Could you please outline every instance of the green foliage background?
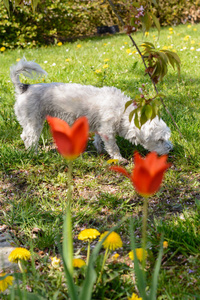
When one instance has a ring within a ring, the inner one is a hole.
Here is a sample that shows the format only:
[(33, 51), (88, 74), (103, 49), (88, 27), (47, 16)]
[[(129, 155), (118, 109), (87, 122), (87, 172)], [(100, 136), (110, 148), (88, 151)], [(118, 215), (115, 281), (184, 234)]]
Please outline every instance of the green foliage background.
[[(107, 2), (103, 2), (99, 0), (87, 1), (81, 1), (77, 0), (73, 1), (57, 0), (41, 0), (38, 5), (35, 13), (33, 13), (31, 6), (28, 1), (24, 1), (24, 5), (13, 8), (10, 2), (10, 17), (2, 1), (0, 3), (0, 47), (12, 48), (21, 47), (31, 48), (37, 45), (38, 46), (51, 43), (63, 42), (77, 37), (96, 34), (96, 26), (119, 24), (116, 18)], [(158, 6), (153, 8), (155, 15), (159, 18), (161, 25), (174, 25), (187, 22), (200, 22), (200, 0), (172, 0), (168, 1), (162, 0), (158, 0)], [(115, 0), (116, 9), (126, 24), (129, 24), (129, 9), (132, 1), (119, 0)]]

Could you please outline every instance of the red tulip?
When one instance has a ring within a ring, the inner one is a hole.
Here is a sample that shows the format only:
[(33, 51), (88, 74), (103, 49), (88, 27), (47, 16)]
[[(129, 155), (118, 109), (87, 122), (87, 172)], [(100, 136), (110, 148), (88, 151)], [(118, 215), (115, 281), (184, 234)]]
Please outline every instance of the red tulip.
[(128, 177), (132, 181), (133, 185), (138, 193), (143, 196), (150, 196), (157, 192), (159, 189), (163, 179), (164, 173), (170, 166), (170, 164), (166, 163), (167, 159), (167, 155), (164, 155), (160, 157), (159, 158), (155, 152), (150, 153), (143, 159), (137, 151), (134, 156), (135, 167), (134, 168), (132, 172), (132, 174), (128, 173), (123, 167), (117, 166), (112, 166), (110, 169), (120, 173)]
[(85, 149), (87, 144), (88, 138), (89, 126), (88, 121), (86, 117), (81, 117), (75, 121), (71, 128), (65, 121), (64, 121), (58, 118), (54, 117), (47, 116), (47, 120), (51, 128), (51, 132), (54, 140), (56, 144), (58, 150), (61, 155), (66, 158), (72, 160), (79, 156)]

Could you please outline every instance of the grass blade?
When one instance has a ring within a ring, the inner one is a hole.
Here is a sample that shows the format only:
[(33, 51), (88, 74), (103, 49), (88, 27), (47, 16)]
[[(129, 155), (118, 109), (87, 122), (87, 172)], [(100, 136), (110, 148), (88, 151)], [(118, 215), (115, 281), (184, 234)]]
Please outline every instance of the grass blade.
[(150, 291), (149, 300), (154, 300), (154, 299), (156, 300), (157, 286), (158, 280), (158, 276), (161, 264), (162, 257), (163, 251), (163, 242), (164, 238), (162, 234), (161, 238), (160, 247), (158, 256), (155, 266), (154, 272), (152, 277), (152, 281)]

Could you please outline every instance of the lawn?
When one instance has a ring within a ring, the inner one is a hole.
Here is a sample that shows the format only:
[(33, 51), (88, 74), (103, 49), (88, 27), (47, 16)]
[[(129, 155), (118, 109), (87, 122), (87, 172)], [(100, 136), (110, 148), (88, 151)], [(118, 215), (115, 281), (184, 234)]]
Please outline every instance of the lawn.
[[(15, 101), (14, 89), (9, 76), (9, 67), (24, 56), (29, 60), (35, 60), (48, 73), (48, 77), (34, 80), (21, 77), (21, 81), (32, 83), (41, 82), (70, 82), (100, 86), (115, 86), (133, 98), (139, 93), (138, 89), (145, 83), (153, 95), (153, 88), (148, 77), (144, 75), (144, 68), (140, 58), (125, 34), (114, 35), (76, 41), (72, 43), (29, 49), (4, 50), (0, 54), (0, 210), (1, 218), (0, 225), (11, 234), (18, 247), (23, 247), (32, 251), (33, 265), (28, 267), (26, 289), (43, 295), (44, 299), (69, 299), (62, 265), (58, 268), (53, 268), (50, 257), (60, 257), (60, 245), (62, 241), (63, 212), (66, 206), (67, 188), (67, 162), (55, 151), (48, 125), (45, 124), (40, 141), (40, 146), (37, 155), (32, 151), (26, 151), (20, 137), (21, 129), (14, 114), (13, 106)], [(173, 116), (183, 136), (182, 138), (165, 110), (161, 108), (161, 116), (171, 129), (171, 140), (175, 149), (169, 154), (168, 161), (172, 164), (166, 175), (160, 191), (149, 199), (147, 258), (147, 269), (149, 280), (158, 254), (161, 233), (164, 233), (164, 238), (168, 243), (168, 248), (164, 250), (158, 284), (158, 299), (200, 299), (200, 270), (199, 266), (200, 252), (200, 104), (200, 42), (199, 38), (200, 24), (192, 25), (173, 26), (173, 31), (166, 27), (162, 29), (158, 41), (156, 29), (143, 38), (140, 32), (133, 36), (138, 45), (144, 41), (153, 42), (158, 49), (166, 48), (177, 53), (181, 60), (181, 74), (179, 79), (176, 69), (169, 67), (168, 73), (158, 85), (158, 90), (166, 95), (164, 102)], [(78, 233), (85, 228), (95, 228), (102, 233), (115, 225), (125, 216), (134, 218), (134, 231), (137, 244), (140, 248), (142, 210), (143, 198), (134, 191), (129, 179), (109, 171), (108, 155), (98, 155), (93, 145), (93, 135), (91, 135), (88, 144), (87, 151), (73, 162), (73, 201), (72, 208), (74, 247), (75, 257), (86, 259), (87, 244), (78, 240)], [(103, 286), (94, 290), (92, 299), (127, 299), (136, 291), (133, 264), (128, 255), (130, 249), (130, 238), (128, 218), (117, 230), (123, 241), (123, 247), (116, 251), (120, 256), (115, 259), (110, 258), (105, 267)], [(133, 167), (132, 155), (136, 149), (144, 156), (148, 153), (140, 146), (134, 146), (118, 137), (118, 142), (122, 155), (131, 162), (126, 167), (130, 172)], [(81, 281), (83, 277), (80, 270), (77, 270), (76, 279)], [(97, 264), (101, 264), (104, 252), (103, 248)], [(0, 299), (11, 299), (8, 295), (2, 294)], [(97, 240), (90, 245), (92, 250)]]

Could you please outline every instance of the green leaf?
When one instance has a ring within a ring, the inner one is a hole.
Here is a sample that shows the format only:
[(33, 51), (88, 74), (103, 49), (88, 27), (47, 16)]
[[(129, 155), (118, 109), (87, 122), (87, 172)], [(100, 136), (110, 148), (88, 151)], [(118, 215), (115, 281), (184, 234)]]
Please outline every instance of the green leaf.
[(31, 0), (33, 11), (34, 13), (35, 11), (37, 6), (40, 0)]
[(160, 247), (158, 257), (156, 262), (155, 267), (152, 278), (152, 281), (150, 289), (149, 300), (156, 300), (157, 289), (158, 279), (159, 272), (161, 264), (162, 257), (163, 251), (163, 241), (164, 239), (162, 234), (161, 238)]
[(146, 107), (145, 105), (142, 109), (140, 119), (140, 126), (144, 125), (147, 121), (147, 118), (145, 112), (145, 107)]
[(141, 18), (143, 30), (144, 33), (149, 31), (150, 27), (151, 29), (152, 21), (149, 13), (145, 13), (145, 15)]
[(147, 48), (151, 48), (155, 49), (155, 47), (153, 43), (148, 42), (144, 42), (139, 46)]
[(131, 122), (133, 117), (137, 112), (138, 108), (134, 109), (134, 110), (130, 112), (129, 117), (129, 122)]
[(133, 221), (131, 217), (130, 219), (130, 231), (131, 247), (132, 251), (133, 249), (134, 257), (134, 268), (137, 279), (137, 284), (140, 294), (143, 300), (147, 300), (147, 296), (145, 290), (146, 292), (146, 275), (144, 271), (140, 269), (139, 262), (136, 253), (136, 248), (134, 236), (133, 227)]
[(67, 205), (67, 207), (66, 216), (64, 217), (63, 234), (63, 253), (62, 251), (63, 263), (65, 272), (65, 276), (66, 276), (69, 293), (72, 300), (78, 300), (78, 296), (77, 292), (76, 287), (73, 281), (73, 264), (72, 266), (73, 260), (73, 246), (72, 233), (72, 229), (71, 214), (70, 205)]
[(133, 100), (130, 100), (125, 103), (125, 108), (124, 113), (128, 107), (133, 103)]
[(160, 28), (161, 30), (159, 19), (153, 14), (151, 14), (153, 21), (154, 22), (156, 27), (158, 31), (158, 37), (160, 34)]
[(9, 15), (10, 15), (10, 9), (9, 4), (9, 0), (3, 0), (5, 6), (7, 10)]
[(67, 266), (64, 258), (62, 254), (62, 258), (65, 274), (65, 276), (67, 280), (67, 284), (69, 293), (71, 300), (79, 300), (77, 290), (77, 288), (73, 281), (73, 277), (70, 273)]
[(145, 106), (145, 114), (148, 120), (151, 118), (152, 114), (152, 109), (151, 104), (150, 106), (149, 104)]
[(138, 117), (138, 116), (137, 112), (135, 115), (134, 122), (135, 126), (139, 129), (141, 128)]
[(156, 0), (151, 0), (151, 1), (155, 6), (159, 6), (158, 5)]

